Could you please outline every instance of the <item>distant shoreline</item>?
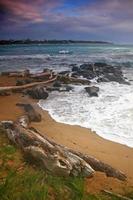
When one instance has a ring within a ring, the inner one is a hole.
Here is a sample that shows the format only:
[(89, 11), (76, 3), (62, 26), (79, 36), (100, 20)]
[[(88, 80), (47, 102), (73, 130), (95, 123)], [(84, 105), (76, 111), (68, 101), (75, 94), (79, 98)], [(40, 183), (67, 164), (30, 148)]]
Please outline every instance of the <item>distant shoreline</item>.
[(4, 45), (19, 44), (113, 44), (112, 42), (98, 41), (91, 41), (75, 40), (32, 40), (28, 39), (24, 40), (14, 40), (10, 39), (12, 40), (0, 40), (0, 45)]

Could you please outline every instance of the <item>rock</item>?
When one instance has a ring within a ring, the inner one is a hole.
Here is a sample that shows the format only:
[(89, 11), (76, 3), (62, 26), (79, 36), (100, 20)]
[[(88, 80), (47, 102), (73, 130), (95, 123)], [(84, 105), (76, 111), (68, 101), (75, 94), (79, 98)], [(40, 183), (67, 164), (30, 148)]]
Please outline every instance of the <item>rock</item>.
[(29, 95), (30, 96), (34, 99), (46, 99), (48, 96), (48, 92), (46, 91), (45, 90), (43, 87), (34, 87), (36, 88), (29, 89), (24, 92), (24, 93)]
[(6, 73), (6, 71), (4, 72), (5, 71), (1, 72), (1, 75), (4, 76), (9, 76), (10, 72), (7, 71)]
[(78, 84), (89, 85), (90, 83), (90, 81), (88, 80), (83, 79), (79, 78), (70, 77), (68, 76), (58, 75), (58, 80), (64, 84)]
[(61, 82), (57, 81), (53, 84), (53, 87), (61, 87)]
[(14, 122), (12, 121), (8, 121), (10, 120), (4, 121), (4, 120), (0, 122), (1, 125), (2, 123), (3, 128), (8, 129), (13, 129), (14, 127)]
[(61, 75), (66, 75), (70, 74), (70, 71), (63, 71), (58, 73)]
[(46, 87), (46, 89), (48, 92), (59, 91), (60, 91), (60, 88), (58, 87)]
[(93, 64), (88, 63), (80, 65), (80, 70), (82, 70), (85, 71), (83, 70), (87, 71), (85, 70), (93, 71)]
[(23, 80), (16, 80), (16, 86), (20, 86), (25, 84)]
[(72, 67), (72, 72), (78, 72), (80, 70), (79, 67), (75, 66)]
[(86, 92), (92, 97), (93, 96), (98, 97), (99, 88), (95, 86), (90, 86), (92, 87), (85, 87)]
[(85, 63), (81, 65), (80, 65), (79, 69), (77, 66), (73, 66), (73, 67), (72, 71), (71, 76), (76, 78), (78, 79), (80, 77), (87, 78), (85, 79), (91, 80), (95, 78), (99, 79), (98, 80), (98, 82), (105, 82), (114, 81), (123, 84), (129, 84), (127, 80), (126, 82), (123, 76), (122, 70), (120, 66), (113, 66), (106, 64), (108, 63), (97, 62), (93, 64), (89, 63)]
[(105, 63), (101, 62), (98, 62), (94, 63), (94, 66), (100, 68), (109, 66)]
[[(31, 122), (40, 122), (41, 120), (41, 115), (37, 112), (35, 110), (32, 105), (28, 104), (21, 104), (19, 103), (15, 105), (20, 106), (24, 108), (25, 112), (28, 117), (28, 119), (21, 119), (21, 124), (26, 124), (28, 120)], [(25, 128), (25, 125), (24, 126)]]
[(9, 96), (11, 94), (6, 91), (1, 91), (0, 89), (0, 96)]
[(68, 93), (70, 91), (74, 88), (68, 85), (66, 85), (65, 88)]

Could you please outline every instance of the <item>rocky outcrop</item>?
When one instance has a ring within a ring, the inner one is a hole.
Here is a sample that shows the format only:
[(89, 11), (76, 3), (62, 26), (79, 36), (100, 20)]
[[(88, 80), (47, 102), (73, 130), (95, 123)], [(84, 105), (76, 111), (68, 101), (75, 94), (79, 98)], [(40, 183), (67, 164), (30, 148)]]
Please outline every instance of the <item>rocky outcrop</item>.
[(90, 83), (90, 81), (88, 80), (83, 79), (79, 78), (76, 78), (63, 75), (58, 75), (57, 79), (64, 84), (78, 84), (89, 85)]
[(19, 103), (15, 105), (22, 107), (24, 109), (25, 113), (25, 114), (21, 120), (19, 118), (19, 122), (21, 122), (21, 123), (26, 125), (23, 127), (27, 127), (26, 123), (29, 121), (30, 122), (40, 122), (41, 121), (41, 117), (40, 113), (39, 113), (34, 109), (32, 105), (28, 104), (21, 104)]
[(90, 97), (94, 97), (92, 96), (98, 97), (99, 87), (93, 86), (89, 87), (85, 87), (86, 92), (88, 93)]
[(117, 82), (121, 84), (130, 84), (124, 79), (123, 75), (122, 70), (120, 66), (112, 66), (105, 63), (102, 63), (99, 62), (95, 63), (86, 63), (79, 66), (81, 67), (73, 66), (72, 69), (72, 77), (76, 77), (77, 78), (82, 76), (83, 77), (89, 80), (91, 80), (95, 78), (97, 78), (98, 82), (107, 82), (112, 81)]
[(36, 87), (31, 89), (25, 90), (24, 94), (28, 95), (34, 99), (46, 99), (48, 96), (48, 92), (46, 91), (45, 90), (43, 87)]

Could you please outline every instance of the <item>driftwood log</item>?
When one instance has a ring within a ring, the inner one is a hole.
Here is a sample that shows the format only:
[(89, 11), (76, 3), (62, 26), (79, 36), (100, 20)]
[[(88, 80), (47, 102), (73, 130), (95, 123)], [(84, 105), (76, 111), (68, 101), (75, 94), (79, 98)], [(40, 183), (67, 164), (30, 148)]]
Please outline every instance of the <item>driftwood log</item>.
[(43, 167), (44, 168), (57, 175), (66, 176), (72, 175), (74, 176), (78, 176), (80, 175), (86, 177), (92, 177), (95, 171), (100, 171), (106, 173), (107, 176), (118, 178), (120, 180), (124, 180), (126, 179), (126, 175), (120, 171), (114, 168), (109, 165), (102, 162), (88, 155), (84, 155), (83, 153), (77, 152), (73, 150), (58, 144), (51, 140), (50, 140), (40, 133), (33, 128), (32, 129), (25, 126), (26, 122), (26, 121), (23, 115), (23, 118), (19, 119), (20, 120), (15, 123), (11, 122), (2, 122), (2, 124), (6, 130), (9, 139), (17, 145), (23, 150), (26, 155), (30, 155), (33, 159), (39, 161)]
[(102, 190), (102, 192), (110, 196), (115, 197), (121, 200), (132, 200), (132, 199), (119, 194), (117, 194), (113, 192), (106, 190)]
[(0, 92), (5, 91), (3, 92), (9, 91), (16, 92), (20, 92), (25, 89), (30, 88), (37, 86), (42, 86), (55, 81), (57, 78), (57, 77), (55, 74), (52, 78), (46, 81), (36, 82), (31, 83), (20, 86), (6, 86), (0, 87)]
[(89, 177), (93, 176), (94, 172), (90, 165), (81, 158), (78, 156), (70, 152), (64, 148), (58, 145), (54, 145), (51, 143), (46, 139), (33, 130), (27, 129), (23, 127), (18, 123), (5, 122), (1, 124), (3, 124), (7, 132), (8, 138), (14, 143), (20, 147), (26, 155), (35, 160), (42, 165), (43, 168), (48, 170), (54, 174), (56, 175), (65, 176), (73, 175), (74, 176), (79, 176)]

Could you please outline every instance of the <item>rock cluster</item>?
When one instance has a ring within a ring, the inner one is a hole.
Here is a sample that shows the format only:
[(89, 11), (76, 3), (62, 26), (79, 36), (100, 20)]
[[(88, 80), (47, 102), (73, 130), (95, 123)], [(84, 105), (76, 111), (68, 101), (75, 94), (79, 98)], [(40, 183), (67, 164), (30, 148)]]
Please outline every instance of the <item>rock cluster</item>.
[(80, 67), (74, 66), (72, 68), (72, 75), (73, 77), (77, 77), (81, 76), (89, 80), (94, 79), (92, 78), (97, 78), (97, 81), (100, 82), (107, 82), (112, 81), (117, 82), (121, 84), (127, 84), (127, 83), (124, 78), (123, 75), (121, 67), (113, 66), (109, 65), (105, 63), (98, 63), (90, 64), (92, 63), (88, 63), (80, 65)]
[(48, 96), (48, 92), (43, 88), (45, 87), (33, 87), (35, 88), (28, 89), (24, 91), (24, 94), (31, 96), (33, 99), (46, 99)]

